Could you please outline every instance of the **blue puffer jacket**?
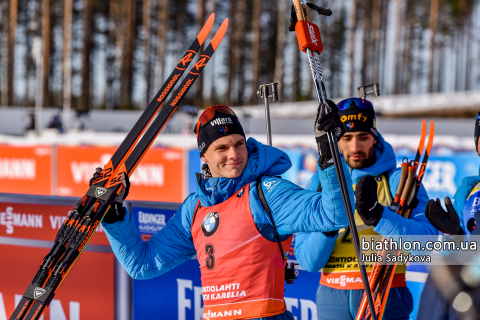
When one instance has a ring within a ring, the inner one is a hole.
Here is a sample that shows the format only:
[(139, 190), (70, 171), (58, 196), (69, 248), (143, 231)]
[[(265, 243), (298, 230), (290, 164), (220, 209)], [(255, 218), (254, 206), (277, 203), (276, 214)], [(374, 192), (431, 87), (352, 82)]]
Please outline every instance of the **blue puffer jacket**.
[(459, 217), (461, 226), (464, 232), (464, 234), (469, 235), (470, 233), (467, 229), (467, 223), (468, 219), (472, 218), (472, 216), (464, 216), (464, 208), (468, 197), (473, 188), (480, 182), (480, 175), (475, 176), (469, 176), (462, 179), (461, 183), (456, 192), (453, 199), (453, 206)]
[[(423, 186), (421, 186), (418, 195), (419, 204), (412, 212), (409, 219), (404, 218), (394, 212), (388, 207), (384, 207), (384, 211), (381, 219), (377, 225), (373, 230), (382, 236), (397, 235), (438, 235), (438, 231), (433, 227), (425, 216), (425, 211), (426, 205), (429, 199)], [(329, 259), (335, 245), (336, 236), (327, 236), (322, 233), (305, 233), (296, 235), (295, 255), (302, 267), (311, 272), (316, 272), (325, 266)], [(382, 136), (378, 134), (377, 142), (374, 147), (376, 161), (372, 166), (361, 169), (350, 169), (352, 180), (352, 184), (356, 184), (359, 179), (366, 175), (378, 176), (383, 173), (388, 172), (389, 182), (392, 193), (395, 192), (400, 181), (401, 169), (396, 167), (396, 159), (392, 146), (384, 140)], [(317, 190), (320, 181), (317, 173), (310, 180), (307, 190)]]
[[(135, 279), (148, 279), (161, 275), (196, 255), (191, 232), (191, 223), (196, 204), (199, 199), (203, 207), (207, 207), (224, 202), (245, 185), (250, 184), (250, 208), (257, 227), (263, 236), (271, 241), (276, 241), (272, 225), (260, 202), (255, 186), (257, 176), (266, 175), (262, 180), (262, 186), (266, 200), (272, 212), (278, 232), (284, 239), (296, 232), (317, 232), (334, 230), (344, 227), (348, 223), (334, 166), (319, 171), (318, 176), (325, 190), (320, 193), (305, 190), (288, 181), (273, 176), (282, 174), (291, 167), (290, 159), (283, 151), (262, 144), (251, 138), (247, 141), (248, 161), (243, 174), (235, 179), (221, 178), (201, 179), (196, 192), (188, 196), (174, 216), (161, 231), (152, 236), (148, 242), (142, 240), (129, 213), (123, 221), (111, 224), (103, 224), (114, 253), (125, 269)], [(268, 319), (291, 319), (291, 313), (285, 313)], [(353, 197), (353, 189), (349, 188), (349, 192)], [(349, 178), (348, 169), (344, 174)]]

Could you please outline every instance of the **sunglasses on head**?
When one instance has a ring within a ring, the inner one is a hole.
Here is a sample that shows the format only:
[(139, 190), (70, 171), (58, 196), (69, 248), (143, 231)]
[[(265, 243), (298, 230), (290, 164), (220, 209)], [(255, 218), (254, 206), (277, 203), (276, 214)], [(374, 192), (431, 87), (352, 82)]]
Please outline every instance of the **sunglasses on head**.
[(346, 110), (352, 106), (355, 106), (361, 109), (369, 109), (374, 110), (372, 105), (370, 101), (360, 98), (351, 98), (343, 100), (337, 105), (340, 111), (342, 110)]
[(234, 115), (232, 116), (237, 117), (233, 111), (228, 107), (223, 105), (216, 105), (208, 108), (204, 111), (202, 113), (199, 118), (195, 128), (196, 133), (198, 141), (198, 138), (199, 128), (204, 125), (208, 123), (214, 118), (217, 111), (223, 114), (230, 115)]

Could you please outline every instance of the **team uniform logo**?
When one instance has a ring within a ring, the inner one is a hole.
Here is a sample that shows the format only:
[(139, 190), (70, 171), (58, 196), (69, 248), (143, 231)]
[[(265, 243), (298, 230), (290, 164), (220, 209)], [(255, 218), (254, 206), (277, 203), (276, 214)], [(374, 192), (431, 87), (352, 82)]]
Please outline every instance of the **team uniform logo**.
[(218, 212), (212, 212), (208, 214), (207, 214), (203, 221), (202, 220), (201, 227), (202, 231), (205, 236), (206, 237), (210, 237), (214, 235), (218, 229), (220, 221), (219, 215)]

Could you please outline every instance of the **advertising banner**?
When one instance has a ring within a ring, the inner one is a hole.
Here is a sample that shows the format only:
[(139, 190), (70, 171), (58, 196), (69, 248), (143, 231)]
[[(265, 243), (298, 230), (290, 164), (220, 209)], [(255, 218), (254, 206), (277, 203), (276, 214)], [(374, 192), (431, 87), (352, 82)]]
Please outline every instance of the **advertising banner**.
[[(465, 152), (464, 153), (444, 154), (432, 154), (429, 159), (425, 176), (422, 182), (428, 194), (429, 198), (439, 198), (443, 201), (446, 196), (453, 197), (462, 180), (467, 176), (474, 176), (479, 174), (480, 158), (475, 152)], [(411, 159), (415, 157), (414, 153), (410, 153), (400, 150), (396, 152), (397, 162), (400, 165), (404, 157)]]
[[(53, 242), (57, 233), (73, 206), (64, 206), (16, 203), (0, 202), (0, 237), (5, 237), (40, 240), (48, 240)], [(101, 223), (91, 238), (88, 244), (109, 245), (108, 241)]]
[(158, 208), (146, 207), (140, 207), (133, 205), (131, 209), (131, 213), (134, 218), (137, 228), (139, 232), (144, 240), (148, 240), (151, 236), (162, 229), (166, 224), (173, 216), (177, 210), (161, 208), (161, 204), (157, 204)]
[[(151, 148), (146, 154), (130, 178), (132, 188), (127, 199), (131, 200), (178, 202), (183, 201), (184, 196), (183, 187), (184, 179), (183, 181), (184, 167), (183, 150), (170, 148)], [(96, 167), (103, 167), (109, 160), (116, 150), (116, 147), (104, 147), (82, 146), (68, 147), (70, 146), (57, 146), (58, 165), (57, 174), (58, 180), (57, 191), (59, 196), (83, 196), (88, 188), (89, 181)]]
[[(0, 320), (8, 319), (35, 275), (42, 261), (49, 251), (57, 233), (73, 206), (75, 200), (56, 197), (33, 196), (3, 195), (0, 204)], [(102, 319), (113, 319), (115, 303), (114, 266), (115, 262), (114, 257), (101, 224), (91, 238), (88, 244), (62, 284), (42, 319), (59, 320)]]
[(5, 145), (0, 145), (0, 193), (13, 193), (28, 194), (51, 195), (52, 191), (52, 147), (48, 146), (24, 147), (16, 147)]
[[(71, 270), (41, 319), (75, 320), (88, 319), (114, 319), (114, 257), (112, 253), (100, 253), (84, 251)], [(45, 248), (28, 247), (0, 244), (1, 263), (0, 282), (0, 320), (7, 320), (14, 310), (34, 276), (44, 256), (48, 253), (49, 249)]]
[(187, 174), (188, 188), (189, 194), (197, 191), (197, 181), (195, 173), (200, 173), (201, 171), (202, 162), (200, 156), (198, 149), (193, 149), (188, 152), (188, 170)]
[[(463, 178), (467, 176), (479, 175), (480, 158), (475, 152), (454, 152), (443, 149), (438, 151), (434, 148), (428, 160), (426, 173), (422, 182), (430, 198), (439, 198), (443, 201), (446, 196), (453, 197)], [(292, 168), (287, 171), (282, 177), (302, 187), (306, 187), (312, 175), (316, 173), (317, 168), (316, 163), (318, 159), (318, 155), (316, 150), (302, 147), (296, 148), (286, 148), (281, 150), (286, 152), (290, 158), (292, 163)], [(415, 157), (415, 153), (407, 149), (394, 150), (399, 168), (404, 158), (412, 161)]]

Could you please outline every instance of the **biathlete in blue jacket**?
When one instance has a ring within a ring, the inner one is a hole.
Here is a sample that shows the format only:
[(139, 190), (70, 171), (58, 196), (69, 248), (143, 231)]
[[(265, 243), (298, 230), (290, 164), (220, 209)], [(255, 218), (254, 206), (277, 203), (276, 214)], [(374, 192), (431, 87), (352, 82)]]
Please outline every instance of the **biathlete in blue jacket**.
[[(392, 146), (386, 142), (376, 128), (376, 118), (374, 108), (370, 101), (359, 98), (352, 98), (341, 101), (338, 105), (340, 118), (345, 128), (346, 132), (337, 144), (349, 167), (355, 191), (355, 221), (360, 235), (380, 234), (388, 239), (388, 235), (437, 235), (438, 231), (431, 225), (425, 216), (425, 209), (428, 199), (425, 189), (421, 187), (418, 194), (418, 205), (412, 212), (410, 219), (403, 218), (389, 208), (400, 180), (400, 172)], [(322, 270), (321, 278), (316, 297), (318, 319), (327, 320), (355, 319), (364, 291), (349, 228), (344, 228), (338, 232), (297, 234), (295, 246), (295, 255), (302, 267), (311, 272)], [(408, 319), (413, 307), (412, 295), (406, 286), (405, 273), (406, 266), (400, 263), (396, 269), (391, 289), (383, 319)], [(312, 177), (307, 189), (313, 191), (323, 189), (323, 184), (318, 173)], [(369, 274), (371, 265), (366, 267)]]
[[(476, 225), (476, 221), (480, 221), (480, 175), (464, 177), (454, 196), (453, 203), (448, 196), (445, 199), (446, 212), (443, 208), (439, 199), (429, 201), (426, 210), (426, 216), (432, 224), (434, 226), (443, 233), (450, 236), (466, 235), (467, 240), (471, 234), (479, 235), (480, 233)], [(431, 277), (429, 276), (423, 290), (419, 307), (418, 319), (422, 319), (428, 316), (432, 319), (456, 320), (462, 318), (455, 310), (450, 302), (446, 300), (435, 286)], [(478, 154), (480, 156), (479, 144), (480, 140), (480, 111), (476, 117), (475, 123), (474, 136), (475, 147)], [(480, 298), (477, 294), (476, 306), (480, 305)]]
[[(340, 136), (344, 132), (337, 112), (316, 120), (315, 129), (316, 139), (327, 149), (319, 151), (323, 159), (322, 165), (324, 169), (319, 170), (318, 177), (324, 187), (322, 193), (306, 190), (277, 176), (282, 174), (292, 166), (287, 155), (279, 149), (264, 145), (251, 138), (246, 140), (241, 124), (232, 110), (224, 106), (212, 106), (203, 112), (196, 126), (198, 146), (204, 165), (203, 174), (197, 174), (198, 187), (195, 193), (190, 194), (167, 225), (147, 241), (143, 241), (130, 214), (120, 205), (116, 204), (105, 217), (103, 225), (115, 255), (133, 279), (148, 279), (161, 275), (197, 255), (201, 270), (204, 319), (293, 319), (292, 314), (285, 309), (284, 294), (285, 264), (291, 244), (291, 234), (299, 232), (327, 232), (347, 226), (347, 219), (334, 166), (332, 166), (326, 131), (333, 130)], [(261, 201), (262, 195), (271, 211), (272, 221)], [(353, 201), (353, 190), (350, 186), (349, 192)], [(350, 174), (345, 169), (345, 176), (350, 180)]]

